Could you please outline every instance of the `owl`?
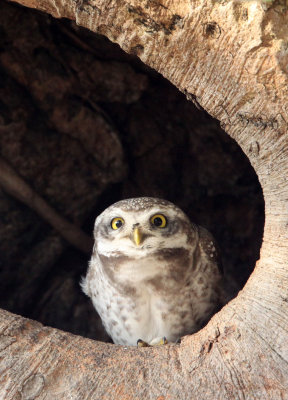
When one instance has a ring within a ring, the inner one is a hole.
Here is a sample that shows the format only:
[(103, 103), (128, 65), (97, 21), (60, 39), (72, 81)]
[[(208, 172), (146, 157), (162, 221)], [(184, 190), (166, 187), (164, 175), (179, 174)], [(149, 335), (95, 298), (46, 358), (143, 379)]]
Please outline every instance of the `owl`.
[(125, 199), (112, 205), (96, 218), (94, 232), (95, 243), (87, 274), (82, 281), (82, 289), (91, 299), (102, 320), (103, 325), (115, 344), (128, 345), (136, 345), (139, 338), (146, 343), (157, 343), (158, 338), (166, 338), (170, 342), (175, 342), (184, 335), (193, 333), (201, 328), (218, 308), (221, 294), (220, 285), (221, 277), (219, 260), (214, 239), (207, 230), (190, 222), (184, 212), (169, 201), (148, 197)]

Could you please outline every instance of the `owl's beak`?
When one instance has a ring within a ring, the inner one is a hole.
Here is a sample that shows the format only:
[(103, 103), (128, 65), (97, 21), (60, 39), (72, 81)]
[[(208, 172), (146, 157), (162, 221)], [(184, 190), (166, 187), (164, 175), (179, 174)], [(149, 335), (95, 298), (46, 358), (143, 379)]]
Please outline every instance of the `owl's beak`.
[(134, 227), (133, 234), (133, 239), (134, 243), (138, 246), (142, 243), (143, 237), (143, 235), (141, 231), (137, 226), (135, 229)]

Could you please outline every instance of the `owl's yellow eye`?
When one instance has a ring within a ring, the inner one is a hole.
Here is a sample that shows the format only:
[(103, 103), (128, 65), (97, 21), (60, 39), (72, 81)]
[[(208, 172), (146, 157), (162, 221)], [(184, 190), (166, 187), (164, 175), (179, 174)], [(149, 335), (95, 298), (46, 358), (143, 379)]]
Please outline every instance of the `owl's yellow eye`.
[(155, 226), (159, 228), (163, 228), (166, 227), (167, 223), (167, 220), (165, 216), (161, 214), (155, 214), (151, 219), (151, 223)]
[(120, 217), (118, 217), (114, 218), (111, 222), (111, 226), (113, 230), (117, 230), (118, 229), (123, 225), (124, 225), (124, 219)]

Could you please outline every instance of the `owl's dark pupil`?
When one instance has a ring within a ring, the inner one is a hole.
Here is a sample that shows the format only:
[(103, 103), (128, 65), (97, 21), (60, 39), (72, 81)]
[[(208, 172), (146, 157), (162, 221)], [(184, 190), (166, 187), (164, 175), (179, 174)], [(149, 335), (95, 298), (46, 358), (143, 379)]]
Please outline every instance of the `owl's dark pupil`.
[(162, 221), (163, 222), (161, 218), (160, 217), (156, 217), (153, 221), (155, 226), (157, 226), (157, 227), (162, 225)]
[(115, 223), (116, 227), (119, 228), (121, 227), (123, 223), (122, 222), (121, 220), (117, 220)]

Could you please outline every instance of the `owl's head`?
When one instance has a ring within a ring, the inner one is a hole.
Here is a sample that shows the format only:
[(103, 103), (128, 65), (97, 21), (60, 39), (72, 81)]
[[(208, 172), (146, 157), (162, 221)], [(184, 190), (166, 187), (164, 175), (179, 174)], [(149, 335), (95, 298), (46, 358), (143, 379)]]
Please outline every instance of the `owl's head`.
[(163, 249), (168, 249), (191, 248), (194, 238), (197, 234), (194, 226), (183, 211), (173, 204), (165, 200), (147, 197), (137, 198), (122, 200), (110, 206), (96, 219), (94, 232), (96, 249), (99, 254), (110, 256), (118, 254), (120, 252), (132, 257), (140, 258), (159, 251)]

